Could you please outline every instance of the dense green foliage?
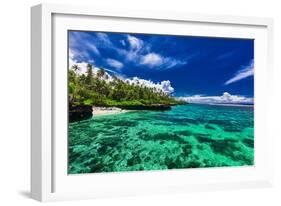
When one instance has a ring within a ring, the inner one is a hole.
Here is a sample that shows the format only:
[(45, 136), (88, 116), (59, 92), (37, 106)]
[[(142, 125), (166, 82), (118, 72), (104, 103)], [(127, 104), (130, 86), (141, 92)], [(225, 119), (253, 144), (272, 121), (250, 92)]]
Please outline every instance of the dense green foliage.
[(111, 81), (107, 81), (109, 78), (108, 74), (106, 73), (104, 69), (100, 69), (94, 76), (93, 72), (92, 65), (88, 63), (86, 74), (79, 75), (77, 71), (80, 69), (76, 65), (69, 69), (68, 80), (69, 78), (69, 103), (72, 105), (84, 105), (107, 106), (135, 106), (158, 105), (156, 104), (165, 105), (171, 105), (183, 103), (163, 92), (156, 91), (156, 89), (137, 85), (129, 83), (116, 77), (117, 76), (112, 76), (113, 80)]

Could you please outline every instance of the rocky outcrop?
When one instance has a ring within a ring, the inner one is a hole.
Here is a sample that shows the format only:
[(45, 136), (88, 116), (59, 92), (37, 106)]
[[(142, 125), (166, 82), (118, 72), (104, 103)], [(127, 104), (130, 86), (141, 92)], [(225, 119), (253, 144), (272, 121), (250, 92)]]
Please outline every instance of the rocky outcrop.
[(84, 105), (75, 106), (73, 105), (69, 105), (69, 122), (79, 121), (87, 119), (92, 117), (92, 106)]
[[(112, 107), (107, 107), (105, 106), (103, 110), (102, 107), (95, 107), (87, 105), (81, 105), (77, 106), (73, 105), (69, 105), (69, 122), (72, 122), (79, 121), (91, 118), (93, 115), (93, 108), (96, 108), (95, 114), (97, 115), (101, 113), (108, 113), (106, 114), (113, 113), (123, 113), (122, 110), (145, 110), (160, 111), (171, 110), (171, 105), (153, 104), (155, 105), (127, 105)], [(116, 112), (116, 108), (117, 109), (119, 108), (118, 112)], [(105, 112), (100, 112), (103, 111)]]
[(118, 106), (119, 108), (129, 110), (149, 110), (160, 111), (171, 110), (171, 106), (170, 105), (166, 105), (156, 104), (154, 105), (130, 105)]

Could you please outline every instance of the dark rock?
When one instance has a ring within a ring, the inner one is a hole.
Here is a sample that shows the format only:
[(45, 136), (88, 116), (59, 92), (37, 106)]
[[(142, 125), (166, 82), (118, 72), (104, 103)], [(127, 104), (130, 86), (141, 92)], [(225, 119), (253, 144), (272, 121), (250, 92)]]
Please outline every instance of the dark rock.
[(69, 122), (79, 121), (91, 118), (92, 116), (92, 106), (84, 105), (75, 106), (73, 105), (69, 105)]
[(156, 104), (154, 105), (130, 105), (118, 106), (119, 108), (129, 110), (151, 110), (160, 111), (171, 110), (171, 106), (170, 105), (166, 105)]

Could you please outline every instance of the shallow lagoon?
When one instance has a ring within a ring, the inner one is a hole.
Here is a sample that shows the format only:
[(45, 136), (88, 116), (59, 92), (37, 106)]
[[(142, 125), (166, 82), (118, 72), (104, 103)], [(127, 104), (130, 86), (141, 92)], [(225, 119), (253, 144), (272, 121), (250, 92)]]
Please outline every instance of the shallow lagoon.
[(221, 106), (188, 104), (189, 105), (175, 106), (169, 111), (160, 112), (148, 111), (138, 111), (121, 114), (95, 117), (88, 120), (71, 123), (69, 125), (69, 174), (104, 172), (125, 171), (155, 170), (185, 168), (192, 168), (253, 165), (254, 161), (254, 112), (252, 107)]

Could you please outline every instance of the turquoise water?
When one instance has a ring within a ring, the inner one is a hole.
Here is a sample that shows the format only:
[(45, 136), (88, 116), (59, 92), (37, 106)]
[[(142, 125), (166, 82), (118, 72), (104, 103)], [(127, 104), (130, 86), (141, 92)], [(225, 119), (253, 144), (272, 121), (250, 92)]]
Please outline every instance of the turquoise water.
[(169, 111), (160, 112), (148, 111), (139, 111), (120, 114), (96, 117), (84, 121), (69, 123), (69, 166), (68, 171), (70, 174), (103, 172), (126, 171), (155, 170), (185, 168), (192, 168), (234, 166), (253, 165), (254, 161), (254, 128), (253, 130), (254, 116), (253, 107), (216, 106), (189, 104), (188, 105), (176, 106)]

